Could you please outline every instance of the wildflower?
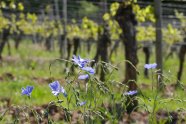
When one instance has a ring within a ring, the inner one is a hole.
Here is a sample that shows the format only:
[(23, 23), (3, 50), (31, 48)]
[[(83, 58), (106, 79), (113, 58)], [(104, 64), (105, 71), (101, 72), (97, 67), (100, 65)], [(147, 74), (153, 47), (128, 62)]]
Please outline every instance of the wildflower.
[(79, 106), (82, 106), (86, 104), (86, 101), (82, 102), (81, 103), (80, 101)]
[(137, 90), (133, 90), (135, 91), (129, 91), (124, 93), (124, 95), (133, 95), (137, 94)]
[(143, 66), (147, 69), (153, 69), (157, 67), (157, 64), (155, 63), (151, 64), (146, 64)]
[(81, 68), (83, 68), (89, 61), (90, 60), (82, 59), (79, 55), (77, 58), (74, 54), (73, 57), (72, 61), (76, 64)]
[[(95, 70), (93, 68), (89, 67), (85, 67), (81, 68), (81, 69), (89, 73), (89, 74), (93, 74), (91, 75), (95, 74)], [(89, 78), (89, 75), (87, 74), (83, 75), (80, 75), (78, 78), (78, 79), (83, 80)]]
[[(92, 62), (90, 60), (84, 59), (83, 59), (79, 56), (76, 57), (74, 54), (73, 57), (72, 61), (76, 64), (83, 70), (89, 73), (90, 74), (95, 74), (95, 70), (93, 68), (89, 67), (85, 67), (87, 63)], [(85, 75), (80, 75), (78, 78), (78, 79), (83, 80), (89, 78), (89, 75), (87, 74), (83, 74)], [(93, 61), (95, 60), (91, 60)]]
[(95, 70), (93, 68), (89, 67), (83, 67), (82, 70), (86, 71), (91, 74), (95, 74)]
[(67, 94), (65, 90), (61, 85), (60, 87), (60, 83), (57, 81), (55, 81), (49, 84), (50, 89), (51, 87), (52, 93), (56, 96), (60, 95), (59, 94), (59, 93), (63, 93), (64, 96), (67, 97)]
[(77, 78), (80, 80), (83, 80), (89, 78), (89, 75), (87, 74), (83, 75), (81, 75)]
[(34, 87), (32, 86), (27, 86), (26, 88), (22, 88), (22, 95), (25, 95), (30, 96), (32, 91)]

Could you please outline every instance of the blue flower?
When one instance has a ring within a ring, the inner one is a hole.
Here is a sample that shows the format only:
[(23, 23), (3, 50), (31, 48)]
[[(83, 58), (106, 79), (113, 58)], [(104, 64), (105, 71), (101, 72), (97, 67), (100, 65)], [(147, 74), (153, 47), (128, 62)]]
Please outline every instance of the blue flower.
[(33, 86), (28, 86), (25, 88), (20, 89), (22, 90), (22, 95), (25, 95), (30, 96), (32, 91), (33, 91), (34, 86), (33, 88)]
[[(85, 67), (87, 63), (92, 62), (90, 60), (84, 59), (83, 59), (79, 56), (76, 57), (74, 54), (73, 57), (72, 61), (77, 65), (83, 70), (89, 73), (89, 74), (93, 74), (91, 75), (95, 74), (95, 70), (93, 68), (89, 67)], [(87, 74), (83, 74), (85, 75), (80, 75), (78, 78), (78, 79), (83, 80), (89, 78), (89, 75)], [(92, 61), (94, 61), (93, 59)]]
[(83, 75), (81, 75), (77, 78), (80, 80), (83, 80), (89, 78), (89, 75), (87, 74)]
[(60, 85), (59, 81), (55, 81), (49, 84), (50, 89), (51, 87), (52, 93), (56, 96), (57, 96), (61, 93), (63, 93), (64, 96), (67, 97), (67, 93), (66, 93), (64, 88), (61, 86)]
[(95, 69), (94, 69), (90, 67), (83, 67), (82, 70), (86, 71), (91, 74), (95, 74)]
[(86, 104), (86, 101), (82, 102), (81, 103), (80, 101), (79, 106), (82, 106)]
[(73, 57), (72, 61), (76, 64), (81, 68), (82, 68), (89, 62), (91, 61), (84, 59), (83, 60), (80, 56), (76, 57), (74, 54)]
[(144, 68), (149, 69), (154, 69), (158, 66), (157, 65), (156, 63), (152, 64), (146, 64), (145, 63)]
[(137, 90), (133, 90), (135, 91), (129, 91), (124, 93), (124, 95), (133, 95), (137, 94)]
[[(89, 74), (93, 74), (91, 75), (95, 74), (95, 69), (94, 69), (90, 67), (85, 67), (81, 68), (81, 69), (89, 73)], [(89, 75), (87, 74), (83, 74), (85, 75), (81, 75), (77, 78), (81, 80), (82, 80), (90, 78), (89, 77)]]

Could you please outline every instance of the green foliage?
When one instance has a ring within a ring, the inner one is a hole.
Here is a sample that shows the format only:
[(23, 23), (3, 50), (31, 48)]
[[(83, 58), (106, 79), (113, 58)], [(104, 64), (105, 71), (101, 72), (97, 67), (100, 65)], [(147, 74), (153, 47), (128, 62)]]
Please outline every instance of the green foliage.
[(23, 11), (24, 9), (24, 7), (22, 3), (21, 2), (17, 2), (17, 3), (13, 1), (10, 1), (6, 2), (8, 1), (4, 2), (6, 1), (1, 1), (0, 4), (0, 8), (4, 8), (12, 10), (16, 10)]
[(3, 13), (2, 15), (2, 11), (0, 11), (0, 20), (1, 24), (0, 27), (0, 31), (1, 33), (4, 28), (8, 28), (8, 27), (10, 23), (8, 19), (4, 18)]
[(84, 40), (86, 40), (90, 38), (95, 39), (96, 41), (97, 37), (98, 27), (97, 23), (95, 23), (95, 22), (91, 20), (86, 17), (85, 16), (82, 20), (82, 23), (78, 25), (76, 22), (76, 20), (72, 20), (72, 23), (67, 25), (67, 37), (71, 40), (76, 37), (78, 37)]
[(76, 37), (80, 37), (81, 39), (82, 35), (80, 29), (80, 27), (76, 24), (75, 19), (72, 24), (67, 25), (67, 37), (71, 40)]
[(23, 11), (24, 9), (24, 7), (22, 3), (18, 3), (18, 10)]
[(145, 26), (147, 27), (143, 26), (137, 26), (137, 34), (136, 38), (137, 36), (137, 41), (155, 41), (155, 28), (152, 26)]
[[(36, 14), (32, 13), (20, 13), (19, 15), (11, 14), (11, 18), (6, 18), (0, 10), (0, 20), (2, 24), (0, 26), (0, 32), (5, 28), (11, 27), (10, 28), (11, 33), (15, 33), (15, 32), (19, 34), (21, 30), (24, 34), (29, 35), (33, 35), (38, 34), (43, 37), (48, 37), (52, 34), (53, 36), (57, 36), (59, 33), (60, 35), (59, 28), (62, 32), (62, 27), (61, 23), (58, 23), (58, 27), (56, 27), (56, 25), (55, 20), (50, 20), (46, 17), (45, 17), (43, 22), (41, 23)], [(19, 10), (20, 12), (24, 10), (24, 7), (22, 3), (20, 2), (16, 2), (16, 5), (13, 1), (11, 2), (6, 3), (2, 1), (0, 4), (0, 8), (7, 8), (7, 7), (12, 10), (15, 9)]]
[(6, 3), (2, 1), (1, 0), (0, 7), (1, 8), (6, 8)]
[(151, 22), (155, 22), (154, 11), (153, 7), (150, 5), (144, 8), (139, 8), (141, 7), (137, 4), (134, 4), (133, 6), (133, 10), (136, 15), (136, 20), (137, 18), (138, 22), (145, 22), (150, 21)]
[(115, 16), (116, 12), (117, 11), (119, 7), (119, 3), (115, 2), (116, 3), (112, 3), (110, 9), (111, 16)]
[(82, 28), (84, 34), (86, 34), (88, 35), (83, 37), (87, 38), (91, 38), (90, 37), (94, 39), (97, 39), (98, 25), (97, 23), (91, 20), (86, 17), (85, 16), (82, 20), (81, 28)]
[[(170, 24), (168, 24), (167, 27), (162, 29), (163, 33), (163, 41), (164, 41), (169, 44), (173, 44), (174, 43), (183, 41), (183, 36), (180, 30), (176, 28), (175, 28)], [(137, 36), (137, 41), (155, 41), (155, 29), (154, 27), (150, 25), (151, 26), (137, 26), (137, 33), (138, 31), (136, 38)]]
[(181, 30), (183, 35), (185, 35), (186, 31), (186, 16), (182, 13), (177, 12), (179, 11), (175, 11), (175, 14), (176, 16), (179, 20), (181, 24), (180, 27), (181, 25)]
[(108, 24), (110, 30), (109, 30), (111, 35), (112, 36), (110, 36), (112, 40), (116, 40), (120, 39), (120, 34), (121, 36), (122, 31), (120, 27), (114, 18), (115, 15), (117, 10), (119, 7), (119, 3), (115, 2), (116, 3), (112, 3), (110, 9), (109, 13), (105, 13), (103, 16), (103, 20), (104, 20), (106, 24)]
[(175, 28), (170, 24), (168, 24), (166, 29), (163, 29), (163, 40), (170, 44), (172, 44), (178, 42), (182, 42), (183, 40), (183, 35), (182, 35), (180, 30), (176, 28)]

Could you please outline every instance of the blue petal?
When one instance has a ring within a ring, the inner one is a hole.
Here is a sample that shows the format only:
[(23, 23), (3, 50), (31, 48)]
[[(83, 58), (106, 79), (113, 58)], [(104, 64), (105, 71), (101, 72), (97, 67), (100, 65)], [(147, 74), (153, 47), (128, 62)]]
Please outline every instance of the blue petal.
[(85, 67), (81, 69), (88, 72), (91, 74), (95, 74), (95, 70), (93, 68), (89, 67)]
[(83, 75), (81, 75), (77, 78), (80, 80), (83, 80), (89, 78), (89, 75), (87, 74)]
[(20, 89), (22, 90), (22, 95), (25, 95), (30, 96), (32, 91), (33, 91), (33, 86), (28, 86), (25, 88)]
[(50, 82), (49, 87), (50, 87), (52, 91), (58, 91), (60, 88), (60, 83), (57, 81), (55, 81), (51, 83)]
[(22, 95), (24, 95), (28, 94), (27, 90), (24, 88), (20, 89), (22, 90)]
[(79, 106), (82, 106), (86, 104), (86, 101), (79, 103)]
[(30, 93), (31, 93), (34, 87), (32, 86), (27, 86), (26, 88), (29, 94)]
[(89, 61), (90, 60), (82, 59), (79, 55), (77, 58), (74, 54), (72, 60), (72, 61), (76, 64), (81, 68), (83, 68)]
[(157, 67), (157, 64), (155, 63), (151, 65), (151, 69), (152, 67), (153, 69)]
[(145, 63), (144, 68), (149, 69), (154, 69), (158, 66), (157, 65), (156, 63), (152, 64), (146, 64)]
[(60, 86), (60, 85), (59, 81), (55, 81), (49, 84), (50, 89), (51, 87), (52, 93), (56, 96), (57, 96), (61, 93), (63, 93), (64, 96), (67, 97), (67, 93), (66, 93), (64, 88)]
[(132, 95), (137, 94), (138, 91), (136, 90), (132, 91), (129, 91), (124, 93), (124, 95)]
[(61, 88), (61, 94), (62, 92), (64, 96), (67, 97), (67, 94), (64, 88), (62, 86)]

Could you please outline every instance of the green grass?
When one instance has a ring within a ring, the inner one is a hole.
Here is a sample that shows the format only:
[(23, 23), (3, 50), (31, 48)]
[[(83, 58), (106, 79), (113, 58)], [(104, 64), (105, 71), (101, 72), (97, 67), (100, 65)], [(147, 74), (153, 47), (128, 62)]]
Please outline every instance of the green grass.
[[(52, 94), (50, 89), (48, 86), (49, 81), (36, 80), (35, 78), (55, 80), (63, 80), (62, 85), (67, 86), (67, 82), (64, 82), (65, 74), (64, 70), (65, 66), (64, 62), (57, 61), (51, 65), (51, 74), (49, 68), (50, 63), (60, 56), (57, 47), (55, 47), (55, 50), (50, 52), (45, 50), (43, 46), (37, 44), (33, 44), (29, 41), (23, 41), (20, 45), (19, 50), (15, 50), (11, 42), (11, 55), (12, 56), (8, 57), (8, 51), (6, 47), (4, 51), (3, 56), (5, 61), (0, 65), (0, 76), (5, 78), (5, 74), (8, 73), (12, 74), (14, 78), (13, 80), (8, 78), (8, 77), (2, 81), (0, 81), (1, 92), (0, 93), (0, 99), (5, 98), (10, 98), (13, 105), (25, 105), (23, 104), (40, 105), (47, 104), (51, 101), (57, 100)], [(125, 62), (124, 60), (123, 45), (118, 50), (117, 56), (113, 55), (111, 59), (114, 65), (120, 63), (118, 66), (119, 70), (112, 73), (110, 77), (110, 84), (107, 84), (110, 89), (115, 92), (116, 101), (118, 101), (123, 92), (125, 88), (121, 88), (121, 86), (112, 82), (121, 82), (124, 78), (124, 66)], [(164, 99), (163, 93), (160, 92), (158, 96), (158, 101), (164, 101), (157, 104), (157, 108), (158, 110), (162, 109), (172, 111), (174, 111), (180, 108), (186, 108), (186, 98), (185, 91), (179, 89), (173, 92), (172, 99)], [(144, 68), (144, 55), (140, 49), (138, 53), (139, 62), (137, 68), (140, 73), (139, 73), (137, 82), (139, 85), (144, 84), (148, 84), (150, 88), (142, 89), (143, 94), (151, 99), (150, 101), (140, 95), (139, 98), (140, 98), (139, 103), (142, 104), (146, 104), (149, 108), (149, 110), (152, 109), (153, 103), (154, 92), (151, 91), (151, 87), (152, 79), (144, 78), (143, 72)], [(176, 83), (176, 77), (179, 65), (178, 58), (175, 56), (164, 62), (163, 69), (164, 75), (167, 79), (165, 83), (166, 85)], [(26, 86), (31, 85), (35, 87), (30, 100), (25, 96), (21, 96), (21, 88)], [(93, 59), (96, 50), (94, 45), (90, 54), (84, 52), (86, 48), (82, 46), (80, 55), (84, 58), (88, 58)], [(112, 98), (108, 98), (104, 95), (100, 95), (98, 91), (93, 94), (98, 97), (97, 104), (101, 105), (102, 103), (101, 101), (109, 102)], [(186, 69), (184, 68), (182, 79), (183, 84), (186, 85), (186, 78), (184, 75)], [(89, 93), (86, 98), (85, 97), (84, 90), (79, 92), (84, 95), (81, 99), (89, 99), (91, 97)], [(155, 56), (153, 53), (150, 62), (153, 63), (155, 62)], [(63, 106), (67, 106), (66, 99), (62, 96), (59, 97), (65, 101)], [(73, 95), (73, 91), (71, 88), (68, 95)], [(80, 82), (82, 87), (84, 87), (83, 82)], [(156, 83), (156, 79), (152, 82)], [(98, 75), (95, 76), (98, 77)]]

